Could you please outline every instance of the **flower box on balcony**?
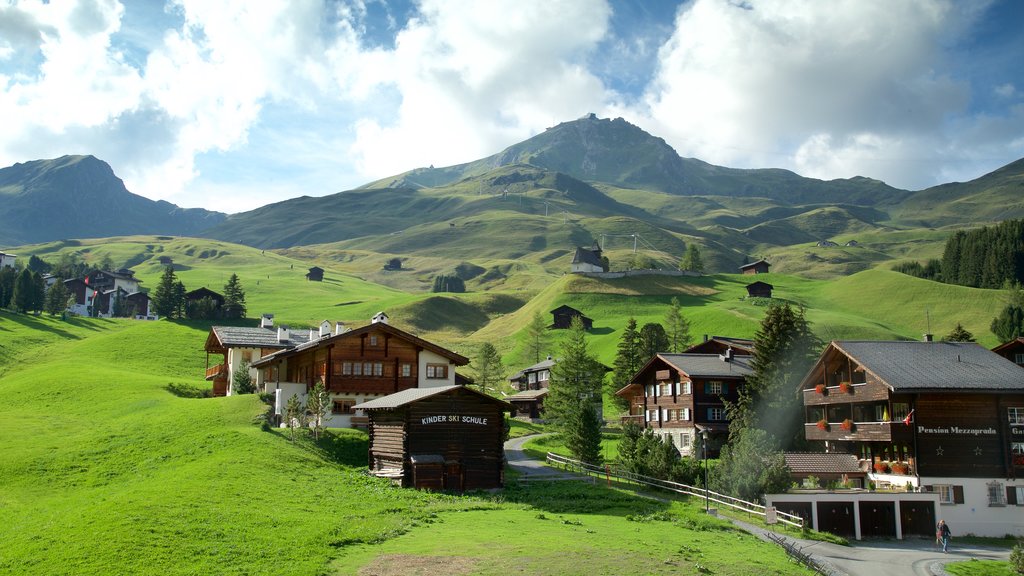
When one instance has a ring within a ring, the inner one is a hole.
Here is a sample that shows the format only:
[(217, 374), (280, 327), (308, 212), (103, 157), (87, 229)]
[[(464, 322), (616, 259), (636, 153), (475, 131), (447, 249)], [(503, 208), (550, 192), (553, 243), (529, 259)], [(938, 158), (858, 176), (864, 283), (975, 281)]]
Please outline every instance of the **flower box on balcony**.
[(881, 462), (876, 462), (873, 467), (876, 473), (886, 473), (889, 471), (889, 467), (887, 463)]
[(826, 431), (828, 430), (829, 426), (826, 420), (822, 419), (816, 423), (816, 427), (821, 430)]
[(906, 475), (909, 471), (909, 466), (905, 463), (893, 463), (891, 467), (892, 474)]
[(850, 419), (845, 419), (841, 424), (841, 429), (845, 431), (852, 431), (854, 428), (854, 422)]
[(840, 382), (839, 387), (840, 392), (845, 393), (849, 393), (853, 391), (851, 383), (847, 382)]
[(827, 393), (827, 389), (825, 385), (826, 384), (819, 384), (815, 386), (815, 391), (819, 394), (824, 395)]

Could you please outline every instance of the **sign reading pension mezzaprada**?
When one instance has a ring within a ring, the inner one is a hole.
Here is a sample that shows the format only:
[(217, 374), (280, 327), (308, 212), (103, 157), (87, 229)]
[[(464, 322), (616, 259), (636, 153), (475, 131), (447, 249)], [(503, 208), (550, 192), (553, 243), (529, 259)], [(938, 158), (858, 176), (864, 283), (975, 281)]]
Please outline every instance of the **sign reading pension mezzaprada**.
[(488, 419), (479, 417), (453, 414), (447, 415), (439, 415), (423, 417), (421, 420), (422, 425), (445, 423), (457, 423), (479, 425), (487, 426)]
[(997, 431), (993, 427), (983, 428), (962, 428), (957, 426), (941, 427), (932, 427), (918, 426), (918, 434), (943, 435), (974, 436), (993, 436), (997, 435)]

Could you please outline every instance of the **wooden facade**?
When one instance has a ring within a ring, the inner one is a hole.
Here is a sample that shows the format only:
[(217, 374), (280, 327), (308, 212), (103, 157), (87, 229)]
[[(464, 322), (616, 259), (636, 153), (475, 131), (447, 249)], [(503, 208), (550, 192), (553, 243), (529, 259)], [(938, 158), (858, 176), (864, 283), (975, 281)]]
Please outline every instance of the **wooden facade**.
[(316, 266), (309, 268), (309, 269), (305, 276), (308, 281), (318, 281), (318, 282), (323, 280), (324, 269)]
[(191, 302), (203, 299), (204, 298), (210, 298), (215, 304), (217, 308), (223, 307), (226, 298), (221, 294), (205, 287), (201, 287), (186, 293), (186, 301)]
[(755, 274), (768, 273), (770, 265), (771, 264), (762, 259), (742, 266), (740, 268), (742, 274)]
[(408, 390), (354, 406), (358, 410), (364, 410), (369, 418), (368, 466), (372, 474), (401, 480), (403, 485), (424, 489), (459, 491), (497, 488), (503, 486), (504, 456), (504, 414), (512, 408), (507, 403), (462, 386), (448, 386), (437, 388)]
[(745, 286), (748, 293), (748, 297), (771, 298), (774, 286), (768, 283), (757, 281)]
[(1020, 366), (1024, 366), (1024, 337), (1019, 337), (993, 348), (993, 352), (1015, 363)]
[(632, 422), (672, 438), (674, 445), (684, 454), (689, 452), (700, 431), (709, 432), (708, 454), (716, 457), (729, 429), (724, 403), (737, 401), (740, 388), (745, 384), (745, 378), (751, 373), (749, 356), (737, 356), (728, 351), (726, 354), (658, 354), (633, 377), (631, 383), (615, 393), (629, 401), (630, 413), (623, 418), (623, 422)]
[(563, 305), (551, 311), (553, 318), (552, 329), (567, 329), (570, 327), (572, 318), (579, 317), (581, 320), (585, 329), (590, 330), (593, 324), (593, 320), (586, 316), (580, 311), (566, 305)]

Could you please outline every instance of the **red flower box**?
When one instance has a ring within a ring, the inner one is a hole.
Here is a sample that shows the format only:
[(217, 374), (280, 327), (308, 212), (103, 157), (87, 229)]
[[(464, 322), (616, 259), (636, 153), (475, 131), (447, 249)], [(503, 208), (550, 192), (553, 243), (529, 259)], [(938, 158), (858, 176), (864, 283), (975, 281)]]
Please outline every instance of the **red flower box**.
[(825, 395), (827, 391), (827, 387), (823, 384), (819, 384), (815, 386), (815, 390), (818, 394)]
[(826, 420), (822, 419), (816, 423), (817, 428), (821, 430), (827, 431), (829, 426)]
[(854, 427), (854, 422), (850, 419), (845, 419), (841, 424), (841, 426), (842, 430), (847, 431), (852, 431)]
[(839, 384), (839, 388), (840, 392), (844, 393), (848, 393), (852, 392), (852, 385), (848, 382), (842, 382)]
[(889, 470), (889, 465), (883, 462), (876, 462), (873, 467), (876, 473), (887, 473)]
[(904, 475), (908, 474), (909, 470), (909, 466), (904, 463), (894, 463), (891, 467), (891, 471), (895, 474)]

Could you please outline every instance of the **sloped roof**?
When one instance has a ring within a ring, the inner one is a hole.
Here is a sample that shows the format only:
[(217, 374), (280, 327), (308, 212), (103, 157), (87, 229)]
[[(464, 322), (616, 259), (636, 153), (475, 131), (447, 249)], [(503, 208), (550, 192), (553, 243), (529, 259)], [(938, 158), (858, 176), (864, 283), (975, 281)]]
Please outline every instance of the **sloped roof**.
[(770, 263), (763, 259), (761, 259), (754, 262), (740, 266), (739, 269), (744, 270), (755, 266), (762, 263), (767, 266), (770, 266)]
[(1014, 349), (1019, 346), (1024, 345), (1024, 337), (1018, 337), (1005, 343), (999, 345), (992, 349), (994, 352), (998, 353), (1002, 352), (1006, 350), (1010, 350)]
[(279, 343), (277, 336), (278, 332), (277, 328), (223, 326), (212, 326), (211, 335), (216, 337), (220, 345), (225, 347), (264, 348), (284, 348), (308, 342), (308, 329), (289, 330), (289, 340)]
[(731, 347), (737, 350), (741, 350), (749, 353), (753, 353), (754, 343), (752, 339), (718, 336), (711, 336), (708, 340), (701, 342), (689, 347), (685, 352), (694, 354), (694, 350), (699, 348), (704, 345), (711, 342), (718, 342)]
[[(1024, 369), (1003, 357), (975, 343), (963, 342), (889, 341), (834, 341), (829, 345), (848, 356), (895, 391), (928, 390), (957, 390), (1024, 391)], [(819, 369), (827, 350), (807, 377)]]
[(571, 264), (588, 264), (600, 267), (603, 266), (601, 259), (595, 254), (595, 252), (589, 249), (581, 247), (577, 247), (576, 251), (572, 260)]
[(508, 380), (517, 380), (525, 374), (529, 372), (534, 372), (545, 369), (549, 369), (556, 364), (556, 361), (550, 357), (542, 361), (529, 367), (523, 369), (510, 376)]
[(784, 457), (787, 467), (795, 474), (816, 474), (820, 473), (837, 474), (853, 474), (864, 473), (860, 467), (857, 457), (852, 454), (828, 453), (796, 452), (785, 452)]
[(463, 390), (469, 393), (474, 394), (493, 402), (502, 405), (510, 411), (512, 407), (506, 402), (463, 386), (453, 385), (438, 387), (424, 388), (412, 388), (356, 405), (353, 409), (360, 410), (393, 409), (437, 395), (451, 392), (455, 390)]
[(505, 399), (509, 401), (516, 400), (532, 400), (544, 397), (549, 393), (548, 388), (542, 388), (537, 390), (529, 390), (521, 391)]
[(745, 286), (748, 290), (752, 288), (761, 287), (766, 287), (769, 289), (774, 289), (774, 286), (768, 283), (760, 281), (756, 281)]
[(751, 365), (753, 358), (749, 356), (735, 355), (727, 363), (719, 354), (694, 354), (690, 353), (674, 354), (659, 353), (657, 356), (680, 371), (692, 377), (745, 377), (753, 373)]

